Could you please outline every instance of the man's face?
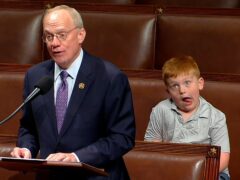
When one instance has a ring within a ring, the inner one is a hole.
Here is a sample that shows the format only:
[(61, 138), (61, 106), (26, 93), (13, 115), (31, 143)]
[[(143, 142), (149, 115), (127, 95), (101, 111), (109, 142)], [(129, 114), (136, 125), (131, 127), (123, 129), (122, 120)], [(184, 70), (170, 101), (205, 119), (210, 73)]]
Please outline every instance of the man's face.
[(75, 26), (71, 17), (67, 11), (65, 10), (57, 10), (45, 16), (43, 23), (43, 29), (44, 37), (47, 37), (46, 44), (50, 55), (59, 66), (64, 69), (68, 68), (77, 57), (80, 53), (81, 45), (85, 37), (85, 32), (84, 28), (79, 29)]
[(204, 83), (203, 77), (198, 79), (196, 76), (190, 74), (188, 75), (183, 74), (181, 75), (180, 75), (175, 78), (169, 78), (167, 81), (168, 85), (167, 86), (167, 90), (171, 98), (175, 103), (179, 110), (186, 113), (187, 112), (192, 112), (196, 110), (199, 104), (199, 95), (200, 97), (199, 91), (203, 89)]

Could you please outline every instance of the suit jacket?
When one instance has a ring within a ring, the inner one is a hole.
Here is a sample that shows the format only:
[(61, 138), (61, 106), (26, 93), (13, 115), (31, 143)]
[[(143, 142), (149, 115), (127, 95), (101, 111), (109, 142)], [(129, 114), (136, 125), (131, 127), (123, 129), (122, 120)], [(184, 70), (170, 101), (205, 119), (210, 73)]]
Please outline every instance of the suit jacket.
[[(109, 173), (109, 177), (95, 177), (92, 179), (128, 179), (128, 175), (122, 157), (128, 151), (134, 146), (135, 132), (135, 122), (131, 91), (127, 77), (116, 67), (108, 62), (92, 56), (84, 51), (83, 61), (79, 70), (66, 113), (64, 121), (60, 134), (58, 134), (57, 129), (54, 100), (54, 90), (53, 86), (45, 95), (40, 95), (34, 99), (24, 107), (19, 130), (18, 146), (28, 148), (31, 152), (34, 158), (40, 150), (40, 158), (46, 158), (50, 153), (63, 152), (74, 152), (78, 157), (80, 161), (104, 169)], [(24, 82), (24, 97), (27, 97), (34, 88), (34, 86), (43, 76), (54, 76), (54, 60), (49, 60), (34, 66), (27, 71)]]

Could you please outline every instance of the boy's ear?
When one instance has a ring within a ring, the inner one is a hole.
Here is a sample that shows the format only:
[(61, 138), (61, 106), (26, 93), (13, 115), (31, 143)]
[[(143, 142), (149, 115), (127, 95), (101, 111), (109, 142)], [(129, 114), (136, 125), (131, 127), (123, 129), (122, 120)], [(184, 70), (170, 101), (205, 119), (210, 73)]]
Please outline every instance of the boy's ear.
[(167, 87), (166, 89), (165, 89), (168, 95), (168, 98), (172, 99), (172, 96), (169, 91)]
[(165, 89), (168, 94), (169, 94), (168, 85), (165, 81), (164, 83)]
[(169, 95), (169, 91), (168, 88), (166, 88), (166, 91)]
[(199, 90), (202, 90), (204, 87), (204, 80), (201, 76), (198, 81)]

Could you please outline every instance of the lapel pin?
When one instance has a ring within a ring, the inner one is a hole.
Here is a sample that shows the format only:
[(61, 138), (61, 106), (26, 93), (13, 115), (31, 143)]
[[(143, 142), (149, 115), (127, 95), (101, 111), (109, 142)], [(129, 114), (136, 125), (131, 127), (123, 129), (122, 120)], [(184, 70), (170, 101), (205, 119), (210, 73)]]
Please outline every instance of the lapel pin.
[(79, 89), (84, 89), (85, 88), (85, 84), (83, 83), (79, 83)]

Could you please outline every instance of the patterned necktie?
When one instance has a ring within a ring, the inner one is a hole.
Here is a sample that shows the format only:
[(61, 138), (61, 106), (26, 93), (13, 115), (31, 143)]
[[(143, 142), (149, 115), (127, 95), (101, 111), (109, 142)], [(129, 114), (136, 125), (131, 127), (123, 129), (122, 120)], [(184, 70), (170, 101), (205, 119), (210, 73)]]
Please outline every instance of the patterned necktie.
[(57, 123), (58, 133), (60, 133), (61, 128), (63, 124), (65, 113), (67, 108), (68, 94), (68, 85), (67, 81), (68, 73), (66, 71), (62, 71), (60, 74), (61, 80), (62, 81), (58, 89), (56, 99), (56, 111)]

